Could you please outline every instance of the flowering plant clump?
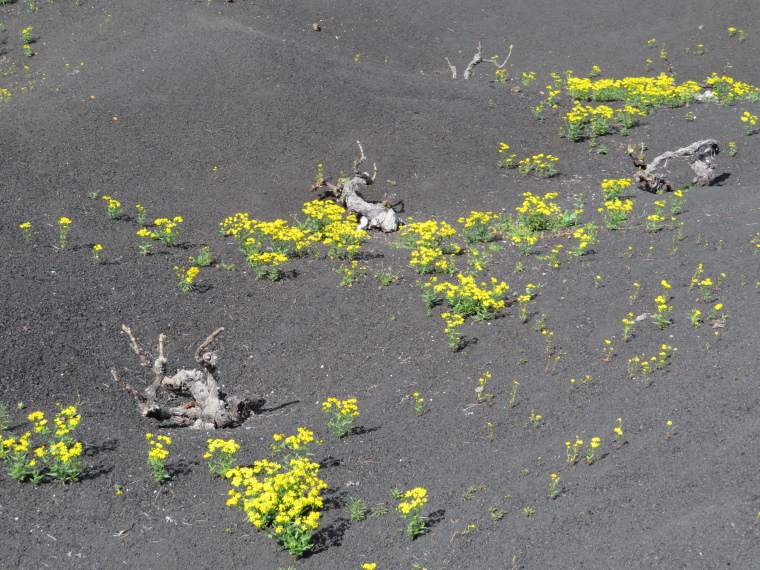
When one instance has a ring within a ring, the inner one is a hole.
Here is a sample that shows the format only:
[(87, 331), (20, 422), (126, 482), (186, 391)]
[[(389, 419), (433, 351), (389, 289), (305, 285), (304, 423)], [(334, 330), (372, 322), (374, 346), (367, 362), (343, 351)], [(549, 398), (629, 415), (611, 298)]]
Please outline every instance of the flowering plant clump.
[(301, 459), (313, 455), (312, 450), (312, 444), (321, 445), (323, 441), (315, 441), (313, 432), (305, 428), (298, 428), (298, 434), (286, 437), (284, 434), (273, 434), (274, 443), (269, 445), (273, 451), (273, 456), (278, 453), (282, 455), (285, 463), (289, 462), (292, 458)]
[(100, 260), (100, 252), (101, 252), (103, 248), (101, 244), (97, 244), (92, 247), (92, 250), (91, 257), (94, 262), (99, 262)]
[(302, 211), (307, 217), (302, 223), (296, 219), (297, 226), (301, 229), (316, 233), (320, 232), (326, 227), (332, 223), (340, 221), (343, 217), (345, 213), (345, 209), (333, 202), (318, 200), (304, 204)]
[(179, 285), (183, 292), (187, 292), (193, 290), (195, 287), (194, 281), (200, 271), (198, 267), (193, 266), (186, 270), (177, 266), (173, 267), (179, 280)]
[[(0, 457), (6, 462), (6, 470), (11, 477), (20, 481), (31, 481), (38, 485), (43, 479), (43, 462), (47, 465), (49, 476), (64, 483), (77, 480), (81, 476), (82, 470), (80, 457), (83, 451), (82, 443), (75, 440), (70, 434), (77, 427), (82, 419), (75, 406), (64, 407), (57, 403), (59, 410), (53, 419), (54, 429), (50, 426), (42, 411), (30, 413), (28, 419), (34, 423), (33, 429), (19, 438), (0, 439)], [(48, 445), (37, 447), (30, 454), (32, 433), (48, 437)]]
[(735, 80), (724, 75), (719, 77), (716, 72), (704, 81), (711, 89), (718, 101), (724, 104), (731, 104), (738, 101), (756, 102), (760, 96), (760, 88)]
[(366, 267), (358, 267), (358, 260), (354, 260), (342, 265), (338, 268), (334, 269), (334, 271), (343, 277), (339, 285), (342, 287), (350, 287), (361, 278), (365, 276)]
[(122, 212), (121, 203), (115, 199), (109, 196), (103, 196), (102, 198), (108, 202), (108, 216), (112, 219), (118, 219)]
[(618, 425), (613, 429), (614, 437), (614, 449), (619, 449), (622, 444), (624, 435), (623, 425), (622, 418), (617, 418)]
[(551, 155), (545, 155), (542, 153), (519, 161), (517, 167), (523, 175), (527, 175), (534, 171), (539, 178), (551, 178), (557, 174), (556, 163), (559, 159)]
[(545, 230), (554, 230), (561, 226), (563, 215), (561, 208), (555, 203), (551, 201), (559, 195), (556, 193), (547, 193), (543, 197), (535, 196), (531, 192), (522, 193), (525, 198), (522, 205), (516, 208), (518, 212), (518, 224), (522, 225), (532, 232), (537, 232)]
[(134, 206), (137, 211), (137, 220), (138, 224), (142, 225), (145, 223), (146, 215), (146, 209), (145, 207), (138, 204)]
[(459, 349), (461, 342), (461, 338), (459, 334), (459, 328), (464, 322), (465, 318), (458, 314), (442, 313), (441, 316), (446, 323), (446, 327), (444, 331), (448, 338), (448, 343), (453, 352), (457, 351)]
[(549, 498), (553, 500), (560, 494), (560, 490), (558, 488), (559, 483), (562, 479), (556, 474), (551, 474), (551, 479), (549, 485)]
[(178, 225), (184, 221), (182, 217), (178, 216), (171, 219), (163, 218), (154, 219), (155, 230), (148, 230), (146, 227), (136, 233), (139, 235), (149, 237), (154, 240), (158, 240), (167, 245), (173, 245), (178, 234)]
[(500, 298), (510, 287), (504, 282), (498, 282), (496, 278), (491, 278), (492, 289), (488, 291), (486, 282), (477, 285), (473, 276), (466, 276), (460, 273), (457, 276), (459, 283), (455, 285), (448, 282), (443, 282), (433, 287), (436, 292), (442, 292), (449, 303), (454, 312), (464, 318), (474, 315), (476, 320), (485, 320), (494, 318), (498, 311), (505, 306), (505, 301)]
[(322, 490), (327, 488), (327, 484), (318, 478), (319, 465), (302, 458), (289, 460), (289, 471), (279, 464), (265, 460), (256, 461), (252, 467), (239, 467), (228, 471), (226, 475), (233, 488), (229, 492), (228, 506), (237, 506), (245, 512), (248, 519), (255, 527), (260, 529), (269, 537), (280, 541), (285, 549), (298, 558), (310, 548), (314, 531), (318, 527), (324, 500), (318, 495)]
[(421, 246), (441, 249), (443, 253), (450, 254), (458, 253), (460, 250), (459, 246), (452, 242), (445, 243), (450, 238), (457, 233), (455, 229), (445, 221), (439, 222), (434, 220), (430, 220), (423, 222), (412, 222), (412, 218), (409, 218), (409, 223), (400, 229), (397, 243), (397, 247), (402, 247), (413, 248)]
[(359, 413), (356, 399), (350, 399), (341, 401), (335, 398), (328, 398), (328, 400), (322, 403), (322, 411), (329, 415), (327, 426), (337, 437), (341, 438), (348, 434), (353, 429), (353, 425), (355, 418)]
[(189, 257), (189, 261), (199, 267), (206, 267), (210, 266), (213, 260), (213, 257), (211, 252), (209, 246), (204, 246), (196, 257)]
[(426, 525), (422, 519), (425, 518), (420, 516), (421, 511), (427, 500), (427, 491), (423, 488), (418, 487), (404, 493), (400, 497), (401, 501), (396, 508), (402, 518), (407, 519), (407, 527), (406, 531), (413, 539), (417, 536), (423, 534), (426, 529)]
[(344, 220), (331, 223), (322, 231), (322, 243), (328, 246), (328, 256), (332, 259), (353, 259), (359, 251), (364, 242), (369, 238), (368, 233), (364, 230), (356, 228), (357, 221), (355, 216), (349, 216)]
[(748, 136), (754, 134), (754, 127), (756, 124), (759, 116), (753, 115), (746, 110), (740, 120), (745, 123), (745, 129)]
[(498, 219), (498, 215), (495, 215), (491, 212), (481, 212), (471, 211), (469, 218), (462, 217), (458, 219), (458, 222), (463, 225), (461, 232), (463, 239), (469, 244), (490, 242), (494, 237), (494, 230), (493, 225)]
[(441, 273), (446, 273), (451, 274), (456, 271), (456, 267), (453, 255), (444, 253), (443, 249), (421, 244), (410, 253), (410, 259), (409, 263), (410, 267), (420, 274)]
[(167, 471), (165, 465), (165, 461), (169, 454), (167, 447), (171, 444), (172, 440), (166, 436), (155, 436), (151, 433), (146, 433), (146, 439), (149, 446), (149, 450), (147, 463), (152, 472), (154, 479), (159, 483), (161, 483), (172, 478)]
[[(500, 157), (497, 163), (500, 168), (505, 168), (509, 169), (518, 167), (518, 164), (516, 160), (516, 154), (506, 154), (510, 147), (504, 142), (499, 143), (500, 147), (498, 152), (504, 156)], [(540, 109), (538, 110), (539, 114), (540, 114)]]
[(492, 375), (489, 371), (485, 371), (479, 380), (479, 385), (475, 389), (477, 399), (478, 403), (482, 403), (487, 402), (493, 399), (493, 395), (485, 392), (486, 386), (492, 376)]
[(634, 204), (633, 200), (627, 199), (623, 201), (619, 199), (616, 199), (612, 201), (604, 201), (604, 208), (599, 208), (598, 211), (601, 212), (607, 229), (614, 230), (619, 229), (621, 224), (627, 219), (629, 214), (632, 210)]
[(35, 41), (35, 37), (33, 33), (33, 28), (34, 27), (30, 26), (18, 32), (25, 43), (32, 43)]
[(68, 235), (72, 222), (69, 218), (65, 217), (61, 217), (58, 222), (59, 228), (59, 244), (61, 249), (65, 248), (67, 241)]
[(601, 183), (601, 187), (604, 194), (604, 198), (605, 202), (618, 200), (624, 190), (628, 188), (631, 184), (631, 179), (604, 179)]
[(589, 465), (593, 463), (596, 457), (598, 447), (601, 445), (601, 438), (597, 437), (593, 437), (586, 445), (586, 460)]
[(240, 449), (240, 445), (236, 443), (234, 438), (226, 441), (219, 439), (207, 439), (208, 449), (207, 453), (203, 455), (203, 459), (208, 459), (208, 465), (211, 474), (222, 477), (226, 475), (227, 472), (231, 470), (235, 460), (234, 454)]
[(578, 239), (578, 244), (573, 248), (567, 251), (568, 254), (576, 257), (580, 257), (587, 254), (586, 248), (590, 245), (597, 243), (596, 232), (597, 227), (593, 223), (589, 223), (573, 232), (573, 237)]
[(247, 258), (247, 263), (254, 271), (256, 279), (268, 278), (272, 281), (277, 281), (281, 275), (278, 266), (286, 262), (288, 258), (284, 255), (272, 252), (259, 252), (250, 254)]
[(45, 447), (39, 448), (41, 453), (36, 453), (30, 458), (30, 442), (31, 432), (27, 432), (19, 438), (14, 438), (0, 439), (0, 456), (6, 464), (6, 471), (9, 476), (21, 482), (27, 481), (31, 481), (38, 485), (42, 480), (42, 474), (39, 467), (39, 459), (45, 451)]
[(33, 225), (29, 222), (25, 222), (21, 224), (20, 223), (19, 227), (22, 231), (26, 243), (29, 243), (31, 239)]
[(579, 436), (576, 436), (576, 442), (569, 442), (565, 442), (566, 448), (567, 461), (571, 467), (576, 464), (580, 451), (582, 444), (583, 446), (584, 441), (579, 438)]
[(519, 222), (511, 227), (509, 233), (509, 240), (517, 246), (520, 250), (522, 255), (529, 256), (533, 246), (538, 239), (539, 236), (524, 225)]

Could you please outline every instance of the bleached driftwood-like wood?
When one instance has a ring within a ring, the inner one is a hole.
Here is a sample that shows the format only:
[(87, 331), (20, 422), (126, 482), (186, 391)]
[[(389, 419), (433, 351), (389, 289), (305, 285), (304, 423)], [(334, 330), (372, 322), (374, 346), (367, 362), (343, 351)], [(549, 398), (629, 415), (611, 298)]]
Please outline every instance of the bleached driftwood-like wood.
[[(512, 44), (510, 47), (509, 52), (504, 61), (501, 63), (494, 59), (483, 58), (481, 42), (479, 41), (477, 51), (473, 58), (466, 67), (463, 73), (463, 79), (469, 79), (472, 75), (473, 70), (475, 66), (483, 62), (494, 64), (498, 69), (504, 69), (511, 55), (513, 48)], [(457, 79), (457, 68), (450, 61), (448, 57), (444, 57), (452, 73), (452, 79)]]
[[(122, 330), (128, 335), (130, 345), (140, 360), (141, 366), (148, 368), (153, 372), (154, 378), (150, 385), (141, 393), (131, 386), (120, 381), (114, 369), (110, 370), (113, 378), (135, 397), (138, 406), (143, 416), (153, 418), (159, 421), (172, 421), (183, 424), (191, 423), (193, 428), (204, 429), (227, 428), (241, 424), (258, 408), (264, 404), (265, 400), (259, 396), (245, 397), (229, 397), (220, 392), (214, 373), (218, 359), (217, 352), (203, 352), (225, 328), (219, 328), (206, 338), (196, 350), (194, 359), (204, 370), (179, 369), (172, 377), (166, 375), (167, 363), (164, 353), (165, 334), (160, 334), (158, 340), (158, 355), (152, 364), (145, 353), (138, 345), (129, 327), (123, 325)], [(194, 401), (182, 406), (172, 406), (160, 403), (158, 399), (158, 390), (163, 387), (178, 391), (189, 395)]]
[(323, 180), (311, 190), (324, 186), (329, 188), (347, 210), (348, 213), (355, 214), (359, 217), (358, 229), (379, 229), (386, 233), (396, 231), (400, 224), (395, 210), (383, 203), (365, 201), (359, 192), (359, 187), (371, 185), (375, 181), (377, 174), (377, 167), (376, 163), (371, 177), (368, 172), (363, 172), (359, 169), (366, 159), (361, 143), (357, 141), (360, 153), (359, 158), (353, 163), (353, 176), (336, 185)]
[[(718, 165), (712, 161), (719, 153), (719, 144), (717, 140), (711, 139), (706, 139), (676, 150), (664, 153), (658, 156), (643, 170), (638, 171), (632, 178), (633, 183), (638, 185), (643, 190), (655, 193), (672, 191), (673, 187), (668, 183), (666, 174), (655, 171), (667, 168), (668, 160), (682, 158), (688, 158), (690, 166), (696, 175), (692, 182), (696, 186), (708, 186), (716, 176)], [(641, 165), (641, 157), (635, 157), (629, 153), (637, 166)]]

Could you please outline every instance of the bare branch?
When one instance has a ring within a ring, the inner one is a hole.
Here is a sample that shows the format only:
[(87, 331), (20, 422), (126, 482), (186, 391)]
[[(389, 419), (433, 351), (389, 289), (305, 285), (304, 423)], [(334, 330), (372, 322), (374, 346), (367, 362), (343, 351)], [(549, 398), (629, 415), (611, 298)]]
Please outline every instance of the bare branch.
[(448, 57), (444, 57), (447, 63), (448, 64), (452, 74), (452, 79), (456, 79), (457, 77), (457, 70), (455, 66), (451, 64)]
[(149, 361), (146, 357), (144, 352), (140, 349), (129, 327), (122, 325), (122, 329), (128, 336), (130, 340), (130, 345), (136, 354), (139, 358), (142, 366), (146, 367), (150, 367), (151, 365)]
[(224, 331), (224, 327), (220, 327), (210, 335), (201, 343), (196, 350), (194, 357), (197, 363), (198, 363), (208, 370), (208, 366), (211, 365), (213, 369), (213, 364), (208, 362), (203, 358), (201, 354), (203, 350), (211, 344), (219, 334)]
[[(505, 68), (511, 56), (513, 49), (513, 45), (510, 45), (509, 52), (504, 61), (500, 64), (497, 60), (490, 58), (483, 58), (482, 53), (482, 46), (480, 41), (477, 47), (477, 51), (463, 72), (463, 79), (469, 79), (472, 75), (474, 67), (482, 62), (492, 63), (499, 69)], [(452, 73), (452, 79), (457, 79), (457, 69), (451, 63), (447, 56), (445, 59)]]

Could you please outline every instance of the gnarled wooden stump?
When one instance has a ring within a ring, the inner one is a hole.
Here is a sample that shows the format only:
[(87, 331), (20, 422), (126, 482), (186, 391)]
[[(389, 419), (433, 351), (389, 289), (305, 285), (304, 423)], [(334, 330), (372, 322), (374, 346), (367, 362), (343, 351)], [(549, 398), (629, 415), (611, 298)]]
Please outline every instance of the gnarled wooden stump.
[[(141, 393), (129, 385), (119, 381), (114, 368), (111, 373), (115, 380), (121, 383), (122, 387), (133, 395), (143, 416), (153, 418), (159, 421), (172, 421), (182, 424), (192, 424), (192, 428), (203, 429), (228, 428), (240, 425), (265, 403), (264, 399), (256, 395), (249, 397), (229, 397), (221, 393), (214, 374), (217, 362), (217, 353), (204, 351), (224, 329), (220, 328), (207, 337), (195, 351), (195, 360), (201, 366), (202, 370), (179, 369), (173, 376), (166, 376), (167, 363), (164, 353), (165, 334), (160, 334), (158, 341), (158, 357), (151, 363), (144, 351), (140, 349), (129, 327), (123, 325), (122, 330), (129, 336), (130, 345), (140, 360), (142, 367), (150, 368), (154, 375), (154, 381)], [(172, 406), (160, 403), (158, 399), (158, 390), (163, 387), (178, 391), (189, 395), (194, 401), (182, 406)]]

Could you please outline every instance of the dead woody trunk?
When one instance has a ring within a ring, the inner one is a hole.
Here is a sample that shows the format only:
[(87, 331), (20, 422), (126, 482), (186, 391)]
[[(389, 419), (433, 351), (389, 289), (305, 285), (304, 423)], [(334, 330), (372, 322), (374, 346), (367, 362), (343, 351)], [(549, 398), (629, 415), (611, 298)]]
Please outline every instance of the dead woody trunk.
[(311, 190), (315, 190), (322, 186), (327, 186), (347, 210), (348, 214), (356, 214), (359, 218), (359, 224), (357, 229), (379, 229), (386, 233), (396, 231), (400, 224), (395, 211), (387, 203), (369, 202), (365, 201), (359, 192), (359, 187), (371, 185), (375, 181), (377, 174), (377, 164), (374, 165), (374, 171), (372, 176), (360, 170), (360, 166), (365, 162), (366, 158), (361, 143), (357, 141), (359, 148), (360, 156), (353, 164), (353, 176), (335, 186), (323, 180)]
[[(131, 347), (140, 360), (142, 366), (150, 369), (154, 375), (153, 382), (141, 393), (128, 384), (120, 382), (114, 369), (110, 371), (115, 380), (121, 383), (122, 387), (133, 395), (143, 416), (153, 418), (159, 421), (169, 421), (181, 424), (191, 424), (193, 428), (202, 429), (228, 428), (241, 424), (266, 402), (259, 396), (245, 397), (228, 397), (220, 391), (214, 374), (218, 358), (215, 352), (205, 350), (224, 329), (220, 328), (207, 337), (195, 351), (195, 360), (203, 370), (180, 369), (172, 376), (166, 376), (167, 363), (164, 353), (165, 334), (159, 335), (156, 359), (151, 363), (146, 354), (138, 345), (130, 329), (123, 325), (122, 329), (129, 337)], [(193, 400), (181, 406), (172, 406), (158, 402), (158, 392), (160, 388), (166, 388), (189, 396)]]
[(717, 173), (718, 164), (714, 163), (714, 157), (719, 154), (719, 148), (718, 141), (713, 139), (705, 139), (674, 151), (664, 153), (654, 158), (648, 166), (642, 162), (642, 157), (634, 157), (631, 151), (629, 155), (637, 166), (647, 166), (644, 170), (636, 173), (631, 180), (643, 190), (655, 193), (672, 191), (673, 187), (667, 180), (666, 174), (655, 171), (661, 168), (666, 169), (670, 159), (687, 158), (692, 169), (696, 175), (692, 182), (693, 186), (708, 186), (714, 179)]

